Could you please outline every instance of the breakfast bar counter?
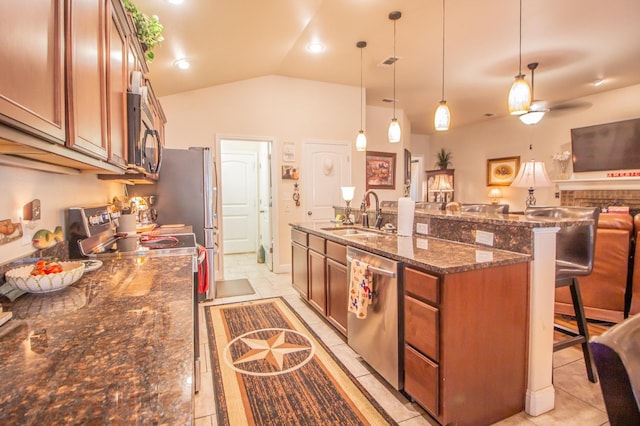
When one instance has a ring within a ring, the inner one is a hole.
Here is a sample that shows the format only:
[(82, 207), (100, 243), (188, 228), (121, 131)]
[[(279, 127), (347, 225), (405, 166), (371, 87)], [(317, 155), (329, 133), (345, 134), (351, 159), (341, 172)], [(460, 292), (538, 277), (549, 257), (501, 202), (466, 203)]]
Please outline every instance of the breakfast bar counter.
[(63, 290), (42, 294), (25, 294), (14, 300), (1, 298), (4, 310), (11, 310), (14, 318), (0, 328), (0, 424), (193, 424), (193, 255), (172, 255), (168, 256), (118, 256), (101, 259), (103, 265), (95, 271), (85, 272), (80, 280)]

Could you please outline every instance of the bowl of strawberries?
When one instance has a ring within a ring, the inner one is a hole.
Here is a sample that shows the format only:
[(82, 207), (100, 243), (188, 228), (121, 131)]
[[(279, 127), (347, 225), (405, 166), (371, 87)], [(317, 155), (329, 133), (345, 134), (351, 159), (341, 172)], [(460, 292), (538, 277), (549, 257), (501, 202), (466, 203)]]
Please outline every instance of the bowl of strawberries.
[(85, 264), (79, 261), (51, 261), (42, 259), (38, 261), (35, 265), (29, 265), (20, 267), (7, 271), (5, 275), (6, 281), (15, 288), (31, 293), (45, 293), (57, 291), (67, 287), (81, 278), (84, 272)]

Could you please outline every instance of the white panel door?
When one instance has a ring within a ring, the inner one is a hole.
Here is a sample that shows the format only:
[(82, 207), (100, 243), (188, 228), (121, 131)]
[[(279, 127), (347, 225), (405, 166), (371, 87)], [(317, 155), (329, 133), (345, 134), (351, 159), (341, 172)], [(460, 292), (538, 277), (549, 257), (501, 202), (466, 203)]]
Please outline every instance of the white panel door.
[(224, 239), (223, 240), (224, 254), (255, 252), (257, 245), (257, 172), (256, 168), (257, 154), (249, 152), (233, 154), (223, 152), (221, 164), (222, 203)]
[(307, 215), (307, 220), (315, 221), (328, 220), (334, 217), (334, 206), (344, 206), (340, 186), (350, 186), (351, 180), (351, 145), (346, 142), (309, 142), (303, 142), (304, 168), (302, 172), (304, 176), (304, 186), (301, 192), (304, 196), (304, 204)]

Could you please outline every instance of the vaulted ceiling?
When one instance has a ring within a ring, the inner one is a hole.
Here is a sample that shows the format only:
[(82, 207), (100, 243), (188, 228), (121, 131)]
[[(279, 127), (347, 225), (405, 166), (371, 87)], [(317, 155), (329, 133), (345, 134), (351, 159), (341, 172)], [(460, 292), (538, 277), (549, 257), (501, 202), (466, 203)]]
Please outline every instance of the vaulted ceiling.
[[(180, 5), (171, 4), (168, 0), (134, 0), (140, 10), (149, 15), (157, 15), (165, 28), (163, 43), (154, 49), (156, 57), (151, 66), (150, 78), (158, 95), (162, 96), (267, 75), (275, 75), (360, 86), (360, 51), (355, 44), (362, 40), (369, 44), (364, 50), (364, 80), (368, 105), (391, 106), (382, 99), (393, 99), (393, 67), (379, 65), (393, 54), (393, 23), (388, 16), (393, 10), (403, 12), (396, 24), (396, 105), (405, 111), (415, 134), (433, 134), (433, 114), (442, 96), (443, 0), (186, 0)], [(564, 108), (581, 106), (571, 100), (588, 95), (640, 83), (640, 0), (522, 0), (522, 72), (531, 78), (527, 63), (536, 62), (534, 94), (536, 99), (547, 101), (552, 109), (550, 114), (561, 114)], [(507, 95), (519, 67), (519, 0), (446, 0), (445, 29), (444, 96), (451, 109), (453, 128), (508, 114)], [(305, 47), (315, 39), (327, 46), (322, 53), (312, 54)], [(176, 69), (174, 61), (184, 56), (192, 62), (187, 71)], [(592, 85), (598, 79), (605, 80), (601, 87)]]

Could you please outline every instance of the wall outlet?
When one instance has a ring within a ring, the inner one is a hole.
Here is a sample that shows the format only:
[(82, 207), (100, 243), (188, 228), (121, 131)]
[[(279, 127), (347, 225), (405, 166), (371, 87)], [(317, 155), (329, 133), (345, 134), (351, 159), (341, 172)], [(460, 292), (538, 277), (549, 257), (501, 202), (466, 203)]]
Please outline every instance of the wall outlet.
[(494, 234), (494, 233), (477, 230), (476, 232), (475, 239), (476, 243), (481, 244), (483, 244), (489, 246), (493, 246)]
[(416, 233), (422, 234), (424, 235), (428, 235), (429, 231), (429, 229), (428, 224), (421, 223), (417, 223), (416, 226)]

